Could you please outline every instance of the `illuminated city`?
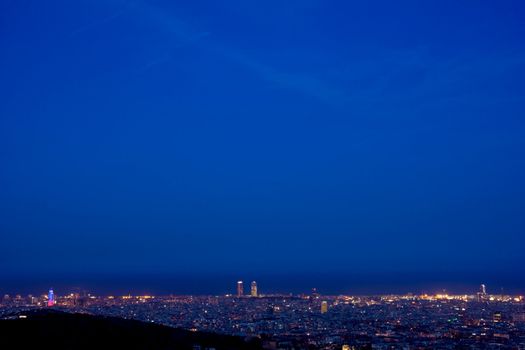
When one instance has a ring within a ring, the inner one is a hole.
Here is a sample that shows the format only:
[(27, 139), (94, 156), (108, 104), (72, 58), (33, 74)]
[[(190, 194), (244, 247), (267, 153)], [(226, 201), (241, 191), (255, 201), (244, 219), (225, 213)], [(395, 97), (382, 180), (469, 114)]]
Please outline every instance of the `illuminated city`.
[(242, 292), (242, 283), (237, 282), (236, 294), (218, 296), (150, 295), (99, 296), (86, 293), (76, 293), (55, 295), (55, 303), (51, 303), (52, 293), (38, 297), (17, 295), (13, 297), (5, 294), (1, 303), (0, 316), (4, 319), (27, 317), (27, 313), (34, 309), (49, 308), (69, 313), (77, 313), (133, 319), (193, 331), (209, 332), (260, 339), (263, 349), (455, 349), (459, 347), (471, 349), (487, 348), (510, 349), (521, 349), (525, 347), (525, 300), (523, 296), (494, 294), (487, 293), (485, 285), (481, 285), (478, 292), (465, 295), (444, 294), (355, 296), (345, 295), (332, 296), (319, 294), (315, 289), (308, 293), (297, 295), (256, 293), (252, 287), (252, 294), (245, 296)]

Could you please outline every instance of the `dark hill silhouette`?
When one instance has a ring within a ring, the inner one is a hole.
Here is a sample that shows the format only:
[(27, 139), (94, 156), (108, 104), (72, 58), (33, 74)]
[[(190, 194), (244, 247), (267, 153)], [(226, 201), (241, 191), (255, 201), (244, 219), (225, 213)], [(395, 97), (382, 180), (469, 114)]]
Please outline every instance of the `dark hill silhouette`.
[(203, 350), (207, 348), (214, 348), (218, 350), (230, 350), (261, 349), (260, 342), (256, 339), (246, 342), (243, 338), (202, 332), (193, 332), (180, 329), (176, 329), (156, 324), (118, 318), (66, 313), (46, 310), (39, 310), (25, 313), (28, 317), (24, 319), (16, 319), (0, 320), (0, 349), (35, 349), (70, 350), (119, 349), (147, 350), (180, 349), (193, 349), (196, 344)]

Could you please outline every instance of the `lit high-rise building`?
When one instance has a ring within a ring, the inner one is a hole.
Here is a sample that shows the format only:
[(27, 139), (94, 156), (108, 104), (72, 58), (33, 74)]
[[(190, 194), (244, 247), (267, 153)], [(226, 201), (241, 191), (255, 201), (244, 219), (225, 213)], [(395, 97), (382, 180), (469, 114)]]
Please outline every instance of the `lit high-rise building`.
[(238, 297), (242, 297), (244, 293), (243, 285), (243, 281), (238, 281), (237, 284), (237, 295)]
[(327, 301), (322, 301), (321, 306), (321, 313), (323, 314), (327, 312), (328, 310), (328, 305)]
[(487, 297), (486, 288), (485, 284), (481, 284), (480, 287), (479, 292), (477, 294), (478, 300), (479, 302), (483, 302), (487, 300), (488, 299)]
[(48, 298), (48, 304), (47, 302), (48, 307), (51, 307), (55, 305), (55, 299), (53, 290), (52, 287), (49, 291)]
[(486, 292), (486, 288), (485, 284), (481, 284), (480, 287), (480, 292), (482, 295), (486, 295), (487, 294)]
[(257, 285), (256, 281), (252, 281), (251, 284), (251, 295), (252, 297), (256, 297), (258, 296)]

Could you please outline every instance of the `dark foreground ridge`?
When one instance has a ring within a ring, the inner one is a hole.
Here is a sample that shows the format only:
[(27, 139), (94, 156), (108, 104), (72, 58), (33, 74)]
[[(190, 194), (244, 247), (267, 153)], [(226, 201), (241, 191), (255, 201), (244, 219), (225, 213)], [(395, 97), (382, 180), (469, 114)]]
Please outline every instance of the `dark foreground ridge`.
[(51, 349), (55, 350), (70, 349), (146, 349), (150, 350), (165, 349), (199, 349), (213, 348), (217, 350), (224, 350), (261, 349), (260, 342), (256, 339), (248, 341), (240, 337), (222, 335), (210, 333), (196, 332), (172, 328), (165, 326), (137, 321), (110, 317), (104, 317), (81, 314), (74, 314), (44, 310), (31, 311), (21, 314), (28, 318), (19, 318), (0, 320), (0, 349)]

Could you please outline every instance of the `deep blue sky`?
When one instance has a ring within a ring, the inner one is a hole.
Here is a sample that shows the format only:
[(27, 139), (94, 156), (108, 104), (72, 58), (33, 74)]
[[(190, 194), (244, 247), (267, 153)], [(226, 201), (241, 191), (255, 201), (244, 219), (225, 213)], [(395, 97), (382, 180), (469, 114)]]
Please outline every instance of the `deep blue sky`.
[[(525, 4), (521, 1), (245, 1), (3, 0), (0, 6), (0, 277), (60, 283), (89, 276), (197, 276), (202, 280), (211, 275), (245, 279), (264, 278), (269, 286), (278, 275), (282, 283), (271, 288), (292, 289), (293, 275), (305, 285), (325, 282), (325, 290), (351, 289), (357, 283), (432, 284), (448, 281), (472, 285), (487, 281), (524, 291), (525, 252)], [(202, 283), (195, 282), (195, 290), (203, 291)]]

